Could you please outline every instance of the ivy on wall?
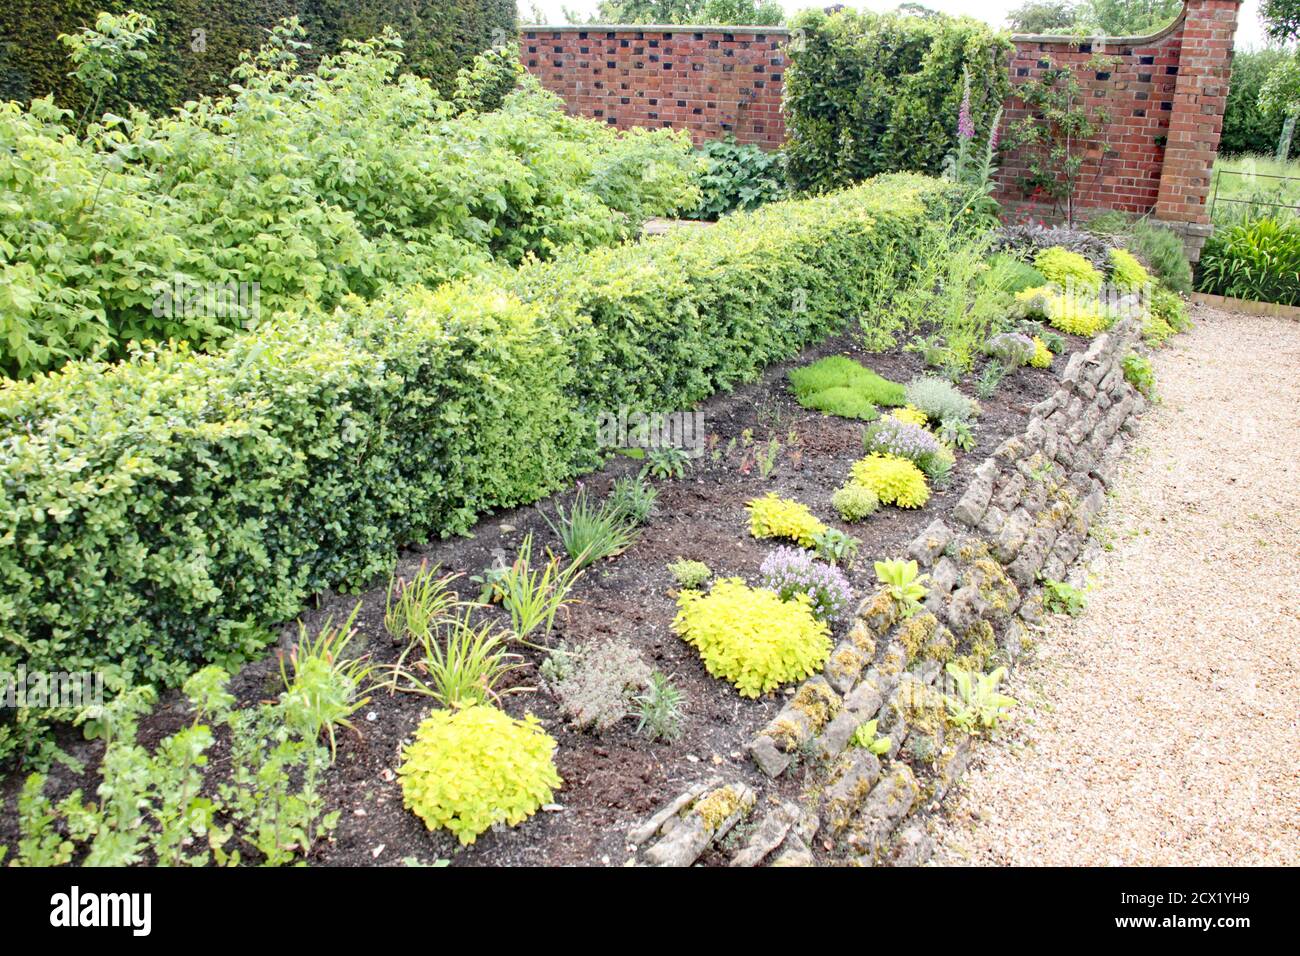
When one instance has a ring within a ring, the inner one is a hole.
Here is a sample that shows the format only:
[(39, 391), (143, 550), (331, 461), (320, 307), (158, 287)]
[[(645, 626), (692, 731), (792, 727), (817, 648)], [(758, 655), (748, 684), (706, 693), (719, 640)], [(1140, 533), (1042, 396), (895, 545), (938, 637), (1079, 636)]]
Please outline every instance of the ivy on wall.
[(260, 47), (272, 26), (284, 17), (298, 16), (307, 29), (312, 51), (301, 59), (308, 64), (339, 49), (344, 38), (363, 39), (379, 34), (389, 24), (404, 38), (405, 69), (431, 79), (443, 92), (450, 92), (456, 71), (477, 53), (496, 44), (513, 41), (517, 27), (515, 0), (6, 0), (0, 8), (0, 99), (29, 100), (52, 92), (59, 104), (76, 110), (82, 105), (82, 92), (68, 76), (66, 51), (56, 37), (92, 24), (99, 11), (122, 13), (131, 9), (152, 17), (158, 30), (147, 61), (124, 78), (115, 101), (103, 105), (122, 112), (129, 103), (158, 112), (203, 94), (222, 93), (241, 51)]
[(818, 11), (803, 12), (792, 20), (784, 104), (788, 136), (787, 175), (793, 189), (822, 191), (841, 187), (883, 172), (910, 171), (937, 173), (957, 146), (957, 118), (963, 93), (963, 68), (969, 71), (971, 82), (971, 113), (976, 125), (976, 140), (985, 139), (994, 115), (1010, 91), (1007, 65), (1013, 49), (1009, 36), (971, 18), (921, 17), (865, 13), (847, 9), (828, 15)]

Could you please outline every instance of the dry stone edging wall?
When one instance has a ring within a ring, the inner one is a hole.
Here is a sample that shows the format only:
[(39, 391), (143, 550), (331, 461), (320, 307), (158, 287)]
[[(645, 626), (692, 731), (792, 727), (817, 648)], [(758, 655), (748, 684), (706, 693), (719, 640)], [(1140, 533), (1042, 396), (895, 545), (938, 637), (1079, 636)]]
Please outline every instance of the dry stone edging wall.
[[(949, 659), (982, 672), (1000, 664), (1014, 666), (1026, 638), (1043, 620), (1040, 579), (1063, 580), (1085, 547), (1089, 529), (1115, 479), (1125, 444), (1125, 426), (1145, 409), (1145, 400), (1124, 378), (1122, 360), (1139, 338), (1136, 323), (1125, 320), (1067, 359), (1057, 391), (1034, 407), (1023, 433), (1007, 439), (979, 466), (948, 520), (936, 519), (909, 544), (907, 553), (930, 575), (923, 609), (905, 618), (884, 589), (863, 601), (847, 636), (833, 649), (823, 673), (808, 679), (746, 748), (757, 766), (771, 780), (804, 768), (806, 798), (802, 804), (757, 792), (749, 784), (715, 778), (690, 788), (628, 836), (650, 865), (688, 865), (748, 817), (730, 865), (815, 865), (814, 842), (833, 849), (835, 860), (866, 865), (923, 863), (932, 851), (923, 818), (936, 810), (968, 764), (976, 738), (954, 729), (946, 719), (941, 677)], [(850, 743), (858, 727), (875, 719), (879, 755)]]

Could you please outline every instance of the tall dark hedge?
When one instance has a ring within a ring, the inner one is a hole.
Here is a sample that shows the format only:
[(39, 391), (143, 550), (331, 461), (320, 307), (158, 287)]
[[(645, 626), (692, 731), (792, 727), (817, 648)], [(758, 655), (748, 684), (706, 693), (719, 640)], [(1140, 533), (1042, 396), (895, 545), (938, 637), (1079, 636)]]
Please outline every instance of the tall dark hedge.
[(1008, 67), (1013, 48), (1009, 36), (973, 19), (943, 16), (921, 17), (866, 13), (847, 9), (831, 14), (806, 10), (791, 21), (790, 59), (784, 94), (787, 135), (787, 175), (793, 189), (819, 191), (839, 188), (888, 171), (940, 172), (945, 157), (957, 149), (956, 125), (963, 91), (963, 66), (970, 71), (973, 116), (979, 143), (983, 143), (994, 115), (1010, 90)]
[[(68, 77), (66, 50), (56, 37), (92, 24), (99, 11), (121, 13), (132, 9), (153, 17), (158, 33), (151, 46), (149, 60), (124, 78), (122, 92), (104, 105), (110, 109), (123, 109), (127, 101), (158, 112), (201, 94), (222, 92), (241, 51), (260, 45), (270, 27), (283, 17), (297, 15), (306, 27), (312, 50), (305, 62), (336, 51), (344, 38), (368, 38), (390, 25), (403, 36), (407, 69), (432, 79), (447, 92), (458, 69), (496, 40), (513, 38), (517, 28), (515, 0), (5, 0), (0, 6), (0, 99), (26, 100), (53, 92), (59, 104), (75, 109), (82, 104), (81, 90)], [(204, 50), (194, 50), (195, 31), (204, 31)]]

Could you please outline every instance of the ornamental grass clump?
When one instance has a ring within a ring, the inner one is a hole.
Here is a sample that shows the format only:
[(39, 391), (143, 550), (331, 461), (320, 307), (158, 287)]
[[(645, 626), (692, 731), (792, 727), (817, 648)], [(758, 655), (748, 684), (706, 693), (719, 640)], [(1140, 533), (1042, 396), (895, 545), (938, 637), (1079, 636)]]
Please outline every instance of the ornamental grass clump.
[(833, 624), (845, 620), (848, 615), (852, 599), (852, 589), (844, 573), (836, 567), (816, 560), (811, 553), (796, 548), (782, 547), (771, 552), (760, 566), (760, 579), (763, 586), (774, 591), (784, 600), (788, 601), (797, 594), (808, 595), (814, 615), (819, 619)]
[(493, 706), (478, 704), (461, 708), (435, 711), (418, 726), (414, 741), (405, 748), (398, 772), (405, 806), (422, 819), (430, 830), (446, 826), (464, 846), (473, 843), (480, 834), (501, 821), (514, 827), (553, 799), (553, 790), (563, 784), (552, 759), (556, 744), (531, 714), (518, 721)]
[(861, 485), (874, 493), (882, 504), (894, 504), (902, 508), (919, 508), (928, 501), (930, 494), (925, 475), (916, 464), (906, 459), (887, 455), (871, 454), (852, 465), (851, 483)]
[(814, 546), (818, 537), (827, 530), (825, 525), (811, 513), (807, 506), (793, 500), (780, 498), (772, 492), (765, 496), (748, 502), (746, 508), (750, 514), (750, 528), (752, 536), (757, 539), (780, 538), (794, 541), (803, 547), (810, 548)]
[(807, 594), (796, 594), (786, 602), (773, 590), (749, 588), (739, 577), (718, 580), (707, 595), (697, 591), (683, 591), (678, 599), (679, 610), (673, 624), (674, 630), (698, 650), (709, 674), (733, 683), (742, 696), (755, 698), (785, 683), (803, 679), (821, 670), (831, 650), (829, 626), (816, 618)]

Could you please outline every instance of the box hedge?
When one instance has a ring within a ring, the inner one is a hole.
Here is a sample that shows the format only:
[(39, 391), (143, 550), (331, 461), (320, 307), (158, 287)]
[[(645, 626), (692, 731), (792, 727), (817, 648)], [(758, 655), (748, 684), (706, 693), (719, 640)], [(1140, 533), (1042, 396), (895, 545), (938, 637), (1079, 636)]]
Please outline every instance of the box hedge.
[(238, 337), (221, 354), (197, 355), (178, 349), (147, 350), (120, 364), (72, 363), (60, 372), (0, 387), (0, 670), (117, 668), (124, 679), (175, 683), (202, 661), (230, 661), (253, 652), (315, 592), (330, 586), (361, 586), (391, 569), (397, 546), (466, 531), (484, 511), (538, 500), (597, 463), (594, 410), (621, 406), (673, 411), (746, 379), (859, 316), (863, 275), (886, 244), (899, 245), (947, 222), (955, 199), (952, 186), (914, 175), (895, 175), (819, 199), (774, 204), (717, 225), (455, 283), (434, 291), (416, 289), (368, 303), (351, 298), (329, 315), (313, 313)]

